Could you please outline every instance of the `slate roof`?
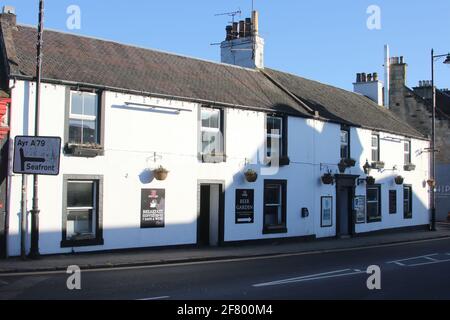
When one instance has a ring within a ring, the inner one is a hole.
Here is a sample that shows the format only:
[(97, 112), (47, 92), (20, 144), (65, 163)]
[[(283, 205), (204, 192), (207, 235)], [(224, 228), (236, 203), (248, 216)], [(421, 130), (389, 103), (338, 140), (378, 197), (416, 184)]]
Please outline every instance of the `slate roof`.
[[(303, 117), (313, 117), (308, 107), (318, 111), (321, 119), (350, 125), (400, 134), (411, 137), (424, 138), (422, 134), (397, 118), (394, 114), (363, 96), (286, 73), (264, 68), (264, 72), (172, 54), (86, 37), (59, 32), (46, 30), (44, 34), (44, 47), (43, 80), (60, 80), (135, 91), (181, 97), (194, 100), (208, 100), (220, 104), (276, 111)], [(25, 26), (10, 27), (2, 19), (1, 24), (2, 41), (8, 60), (8, 75), (25, 78), (35, 77), (36, 29)]]

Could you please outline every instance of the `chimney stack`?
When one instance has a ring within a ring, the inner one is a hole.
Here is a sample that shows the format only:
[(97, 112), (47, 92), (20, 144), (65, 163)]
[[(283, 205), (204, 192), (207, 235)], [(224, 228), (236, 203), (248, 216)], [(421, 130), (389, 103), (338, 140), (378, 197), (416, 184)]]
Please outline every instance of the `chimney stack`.
[(379, 80), (377, 71), (369, 74), (363, 73), (357, 73), (356, 80), (354, 84), (354, 92), (363, 95), (367, 97), (381, 106), (383, 105), (383, 83)]
[(16, 25), (16, 11), (14, 7), (12, 6), (4, 5), (2, 11), (2, 15), (1, 13), (2, 20), (4, 19), (8, 22), (10, 26), (15, 27)]
[(226, 27), (226, 39), (221, 44), (221, 62), (236, 65), (249, 68), (264, 68), (264, 40), (259, 35), (259, 15), (257, 11), (252, 11), (252, 18), (247, 18)]

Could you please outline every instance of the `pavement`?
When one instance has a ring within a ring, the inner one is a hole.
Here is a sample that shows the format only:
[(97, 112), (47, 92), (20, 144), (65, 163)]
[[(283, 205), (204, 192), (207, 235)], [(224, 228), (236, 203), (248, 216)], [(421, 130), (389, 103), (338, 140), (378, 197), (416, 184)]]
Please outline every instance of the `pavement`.
[(413, 243), (419, 241), (450, 238), (450, 224), (441, 223), (437, 227), (437, 231), (432, 232), (425, 230), (389, 232), (384, 234), (360, 236), (346, 239), (320, 239), (305, 241), (275, 241), (268, 244), (247, 244), (236, 246), (228, 246), (213, 248), (209, 247), (199, 248), (180, 248), (160, 249), (156, 248), (110, 252), (42, 256), (39, 260), (23, 260), (19, 258), (11, 258), (4, 260), (0, 260), (0, 275), (13, 274), (24, 274), (34, 272), (60, 271), (67, 270), (68, 266), (75, 265), (84, 270), (100, 269), (175, 264), (194, 262), (231, 260), (243, 258), (280, 256), (294, 254), (302, 254), (340, 252), (374, 247), (395, 245), (403, 243)]

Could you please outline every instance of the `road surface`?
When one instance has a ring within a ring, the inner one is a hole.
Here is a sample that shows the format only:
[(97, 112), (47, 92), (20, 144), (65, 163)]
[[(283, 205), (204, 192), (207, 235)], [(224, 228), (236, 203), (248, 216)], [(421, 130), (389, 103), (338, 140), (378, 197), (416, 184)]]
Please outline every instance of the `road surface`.
[[(70, 275), (65, 273), (40, 273), (10, 276), (0, 276), (0, 299), (96, 299), (173, 300), (222, 299), (230, 300), (305, 299), (450, 299), (450, 239), (406, 244), (319, 254), (292, 254), (267, 258), (256, 258), (156, 266), (88, 271), (81, 271), (81, 290), (68, 290), (66, 281)], [(370, 275), (366, 273), (368, 266), (379, 266), (381, 273), (380, 281), (381, 290), (369, 290), (366, 283)]]

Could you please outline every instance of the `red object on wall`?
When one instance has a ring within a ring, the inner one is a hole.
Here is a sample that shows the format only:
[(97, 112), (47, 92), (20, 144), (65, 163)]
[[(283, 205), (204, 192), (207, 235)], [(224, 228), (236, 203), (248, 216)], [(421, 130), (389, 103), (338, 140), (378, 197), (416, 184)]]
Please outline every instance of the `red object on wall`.
[(9, 98), (0, 98), (0, 140), (6, 137), (10, 130), (9, 123), (7, 122), (10, 120), (4, 117), (8, 117), (8, 111), (10, 102), (11, 104), (11, 99)]

